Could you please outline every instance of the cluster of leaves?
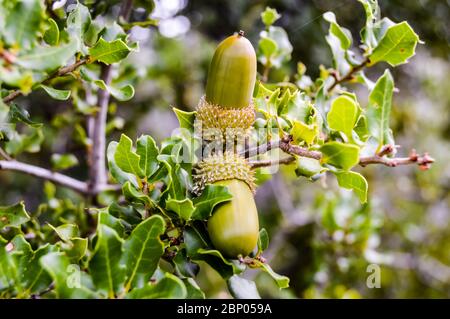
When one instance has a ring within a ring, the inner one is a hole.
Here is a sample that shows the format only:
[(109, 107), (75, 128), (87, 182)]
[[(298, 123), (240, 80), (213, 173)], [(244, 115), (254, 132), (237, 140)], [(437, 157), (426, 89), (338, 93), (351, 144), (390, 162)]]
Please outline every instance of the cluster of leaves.
[[(380, 62), (386, 62), (393, 66), (405, 63), (414, 53), (419, 39), (407, 22), (395, 23), (387, 18), (380, 19), (377, 1), (360, 1), (365, 6), (367, 22), (362, 33), (362, 51), (356, 54), (352, 51), (353, 38), (350, 31), (340, 26), (332, 12), (327, 12), (322, 16), (330, 25), (326, 38), (332, 52), (333, 60), (332, 68), (321, 67), (320, 76), (313, 81), (305, 73), (306, 67), (299, 61), (295, 82), (265, 83), (268, 79), (263, 76), (255, 94), (255, 103), (258, 112), (262, 115), (257, 121), (257, 127), (266, 129), (269, 136), (276, 130), (281, 137), (292, 136), (293, 144), (322, 152), (321, 160), (297, 156), (297, 175), (313, 179), (325, 171), (329, 171), (335, 175), (340, 186), (354, 191), (362, 203), (367, 202), (368, 183), (361, 174), (352, 170), (359, 162), (360, 157), (376, 155), (386, 145), (395, 145), (389, 121), (394, 90), (394, 80), (388, 68), (374, 83), (365, 76), (363, 68), (372, 66)], [(263, 31), (261, 35), (258, 52), (259, 61), (268, 69), (280, 67), (272, 61), (281, 61), (289, 59), (289, 45), (284, 44), (289, 40), (283, 35), (276, 35)], [(370, 92), (367, 107), (361, 106), (356, 95), (341, 85), (346, 81), (365, 85)], [(280, 16), (275, 10), (268, 8), (261, 16), (268, 30), (275, 30), (272, 25)]]
[[(257, 252), (242, 260), (229, 260), (211, 245), (204, 223), (217, 205), (230, 200), (231, 196), (226, 187), (209, 185), (199, 198), (192, 195), (192, 164), (200, 144), (193, 134), (194, 113), (174, 109), (183, 130), (157, 145), (151, 136), (143, 135), (135, 143), (125, 135), (108, 145), (107, 158), (111, 179), (121, 185), (122, 197), (106, 192), (99, 195), (98, 201), (106, 208), (85, 210), (67, 201), (54, 199), (54, 185), (46, 183), (47, 202), (31, 217), (25, 210), (23, 203), (7, 207), (0, 207), (0, 294), (7, 297), (116, 298), (201, 298), (205, 295), (195, 281), (200, 262), (206, 262), (228, 282), (230, 291), (235, 297), (259, 297), (255, 284), (239, 276), (247, 267), (258, 268), (271, 276), (280, 288), (288, 287), (289, 279), (276, 273), (259, 257), (268, 246), (267, 231), (261, 229)], [(386, 18), (381, 19), (376, 1), (362, 0), (367, 17), (361, 40), (361, 52), (355, 55), (351, 33), (338, 24), (333, 13), (323, 14), (330, 27), (326, 38), (333, 54), (333, 65), (329, 68), (322, 67), (319, 78), (313, 80), (307, 75), (305, 66), (299, 62), (296, 75), (290, 75), (281, 83), (270, 83), (270, 72), (280, 68), (289, 61), (292, 48), (284, 29), (273, 25), (280, 16), (274, 9), (267, 8), (261, 15), (266, 28), (260, 35), (258, 60), (264, 68), (254, 97), (258, 115), (255, 128), (264, 129), (267, 134), (252, 136), (255, 144), (264, 143), (268, 137), (291, 138), (293, 145), (322, 153), (321, 160), (296, 155), (296, 174), (314, 181), (328, 171), (335, 175), (341, 188), (352, 189), (362, 203), (367, 201), (367, 182), (361, 174), (353, 170), (361, 156), (375, 154), (386, 144), (394, 144), (389, 118), (395, 81), (388, 70), (374, 82), (365, 77), (363, 68), (383, 61), (393, 66), (406, 62), (413, 54), (419, 39), (406, 22), (395, 23)], [(102, 65), (121, 62), (138, 46), (128, 38), (129, 23), (106, 23), (101, 14), (108, 11), (108, 5), (77, 4), (69, 8), (51, 8), (52, 18), (47, 18), (47, 10), (39, 0), (3, 1), (0, 8), (0, 81), (3, 98), (17, 89), (23, 95), (40, 88), (56, 100), (71, 100), (74, 106), (70, 113), (53, 121), (54, 127), (62, 127), (69, 123), (75, 127), (76, 139), (88, 149), (91, 142), (82, 121), (96, 112), (97, 90), (107, 90), (118, 102), (133, 98), (137, 77), (135, 71), (118, 65), (110, 85), (101, 79)], [(0, 102), (0, 119), (9, 125), (0, 126), (0, 137), (4, 139), (6, 152), (13, 157), (24, 152), (37, 152), (43, 140), (42, 125), (33, 121), (27, 111), (16, 104)], [(333, 217), (336, 203), (324, 211), (323, 224), (330, 234), (351, 230), (376, 229), (369, 217), (357, 210), (353, 216), (360, 215), (367, 217), (342, 224)], [(347, 81), (365, 85), (370, 92), (368, 105), (362, 108), (356, 95), (342, 86)], [(51, 161), (55, 169), (66, 169), (77, 164), (78, 160), (69, 154), (54, 154)], [(79, 68), (62, 77), (53, 77), (63, 68), (80, 62)], [(120, 118), (114, 116), (108, 126), (120, 128)], [(31, 15), (27, 22), (16, 17), (25, 10)], [(354, 239), (363, 247), (368, 237), (361, 230), (362, 237)], [(44, 215), (52, 215), (52, 223), (41, 226)], [(147, 10), (151, 11), (151, 1), (140, 1)], [(271, 153), (260, 155), (258, 159), (271, 159)], [(17, 125), (18, 121), (25, 125), (19, 134)], [(114, 114), (116, 107), (109, 107), (110, 116)], [(82, 219), (93, 219), (86, 224)]]
[[(129, 53), (138, 49), (137, 43), (131, 42), (126, 32), (130, 25), (107, 21), (100, 15), (102, 11), (93, 3), (88, 6), (78, 3), (64, 6), (65, 1), (47, 8), (40, 0), (29, 1), (1, 1), (0, 6), (1, 23), (0, 42), (0, 84), (2, 97), (7, 99), (12, 92), (26, 95), (33, 91), (41, 90), (55, 100), (66, 101), (70, 99), (74, 107), (70, 111), (60, 114), (52, 120), (52, 128), (59, 130), (69, 123), (74, 127), (75, 142), (87, 148), (91, 143), (83, 123), (85, 116), (96, 114), (98, 101), (96, 93), (99, 89), (106, 90), (118, 101), (130, 100), (134, 95), (133, 85), (136, 81), (133, 70), (117, 69), (110, 84), (106, 85), (101, 78), (101, 64), (115, 64), (125, 59)], [(14, 157), (24, 152), (39, 152), (46, 131), (50, 128), (32, 120), (26, 108), (16, 104), (0, 102), (0, 140), (5, 141), (4, 146), (7, 153)], [(66, 169), (79, 163), (71, 154), (56, 154), (51, 158), (54, 169)], [(117, 109), (110, 106), (109, 113), (112, 117), (108, 124), (108, 130), (123, 127), (123, 119), (114, 115)], [(27, 19), (22, 19), (23, 12), (27, 12)]]

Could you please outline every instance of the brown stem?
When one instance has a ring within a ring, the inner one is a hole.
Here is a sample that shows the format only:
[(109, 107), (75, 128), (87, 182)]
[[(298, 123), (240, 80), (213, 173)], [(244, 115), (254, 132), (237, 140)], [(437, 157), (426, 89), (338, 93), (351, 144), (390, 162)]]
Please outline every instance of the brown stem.
[(336, 75), (334, 75), (335, 80), (333, 84), (328, 88), (328, 92), (331, 92), (337, 85), (350, 80), (353, 79), (354, 74), (358, 72), (362, 69), (369, 63), (369, 59), (367, 57), (363, 62), (358, 65), (353, 67), (344, 77), (340, 78)]
[[(88, 59), (82, 59), (68, 66), (63, 67), (57, 70), (57, 71), (50, 75), (43, 81), (40, 83), (44, 84), (48, 83), (51, 80), (55, 78), (60, 77), (72, 72), (82, 65), (87, 63)], [(4, 103), (8, 103), (12, 101), (18, 97), (23, 95), (23, 93), (19, 90), (15, 90), (8, 94), (5, 98), (4, 96), (3, 101)]]
[(289, 156), (281, 159), (273, 160), (249, 161), (251, 162), (247, 163), (250, 165), (252, 169), (263, 167), (273, 166), (277, 165), (294, 163), (293, 162), (297, 159), (293, 156)]

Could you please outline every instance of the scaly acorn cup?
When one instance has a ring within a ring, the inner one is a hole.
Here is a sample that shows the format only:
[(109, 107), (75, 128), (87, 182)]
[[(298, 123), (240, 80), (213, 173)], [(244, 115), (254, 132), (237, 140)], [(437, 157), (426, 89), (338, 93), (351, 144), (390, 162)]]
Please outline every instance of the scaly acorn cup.
[(256, 73), (257, 63), (255, 51), (252, 45), (244, 36), (243, 30), (227, 38), (220, 43), (215, 52), (209, 68), (206, 91), (206, 95), (201, 98), (197, 110), (197, 120), (201, 121), (203, 131), (210, 129), (218, 129), (224, 134), (232, 135), (243, 134), (251, 127), (255, 119), (255, 112), (252, 97), (256, 79)]
[(204, 189), (205, 185), (209, 184), (226, 186), (233, 197), (230, 201), (216, 207), (212, 215), (209, 219), (207, 223), (208, 232), (214, 247), (227, 257), (236, 259), (239, 255), (246, 256), (254, 249), (257, 243), (259, 231), (259, 223), (257, 210), (253, 195), (255, 187), (253, 173), (250, 167), (244, 158), (229, 151), (222, 155), (214, 155), (205, 159), (194, 168), (194, 174), (195, 192), (200, 193)]

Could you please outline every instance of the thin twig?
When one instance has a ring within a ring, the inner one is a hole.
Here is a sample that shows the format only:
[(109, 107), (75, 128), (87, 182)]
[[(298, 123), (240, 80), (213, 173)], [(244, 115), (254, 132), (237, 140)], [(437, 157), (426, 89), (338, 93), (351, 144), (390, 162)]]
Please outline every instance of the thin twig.
[(273, 160), (250, 161), (249, 160), (249, 165), (250, 165), (252, 169), (256, 169), (256, 168), (272, 166), (284, 164), (288, 164), (292, 163), (297, 159), (293, 156), (289, 156), (281, 159)]
[[(72, 72), (82, 65), (86, 63), (87, 63), (88, 59), (82, 59), (70, 65), (63, 67), (59, 69), (48, 77), (43, 81), (40, 83), (44, 84), (48, 83), (51, 80), (55, 78), (60, 77)], [(10, 94), (3, 98), (3, 103), (8, 103), (12, 101), (18, 97), (23, 95), (23, 93), (19, 90), (15, 90), (10, 93)]]
[(280, 144), (279, 140), (272, 142), (270, 141), (265, 144), (257, 146), (252, 148), (246, 149), (238, 154), (244, 156), (248, 158), (263, 154), (273, 149), (279, 148)]
[(366, 157), (361, 157), (359, 163), (363, 167), (364, 167), (370, 164), (381, 164), (390, 167), (395, 167), (401, 165), (417, 164), (421, 168), (419, 169), (425, 170), (429, 169), (431, 164), (435, 161), (432, 157), (431, 158), (427, 152), (422, 155), (418, 155), (413, 149), (408, 157), (398, 158), (390, 158), (383, 156), (377, 155)]
[(26, 174), (44, 179), (53, 182), (57, 184), (71, 189), (80, 193), (85, 194), (94, 195), (100, 192), (109, 190), (113, 191), (117, 191), (121, 189), (120, 185), (115, 185), (107, 184), (99, 185), (95, 190), (91, 190), (87, 187), (87, 183), (57, 172), (52, 171), (44, 168), (33, 165), (27, 164), (13, 159), (11, 160), (0, 160), (0, 170), (5, 170), (21, 172)]
[(337, 85), (342, 83), (353, 79), (354, 74), (361, 70), (362, 69), (369, 63), (369, 59), (367, 57), (365, 60), (358, 65), (354, 66), (346, 75), (341, 78), (338, 78), (336, 75), (334, 76), (335, 80), (333, 84), (328, 88), (328, 92), (331, 92)]
[(9, 161), (0, 161), (0, 170), (8, 170), (22, 172), (30, 175), (48, 180), (58, 184), (69, 188), (81, 193), (87, 193), (87, 187), (86, 183), (62, 174), (55, 172), (53, 172), (47, 169), (24, 163), (14, 160)]

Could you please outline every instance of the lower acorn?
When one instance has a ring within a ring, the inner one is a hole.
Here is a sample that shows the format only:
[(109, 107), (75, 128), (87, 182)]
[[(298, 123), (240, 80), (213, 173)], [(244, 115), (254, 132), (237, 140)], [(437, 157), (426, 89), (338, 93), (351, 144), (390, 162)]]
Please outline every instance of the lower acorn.
[(239, 255), (246, 256), (254, 249), (257, 243), (259, 232), (259, 223), (257, 210), (253, 195), (254, 187), (254, 178), (251, 170), (244, 158), (228, 152), (223, 155), (216, 155), (209, 157), (200, 163), (195, 171), (194, 178), (197, 191), (201, 191), (206, 184), (210, 184), (227, 186), (228, 190), (233, 196), (232, 200), (216, 207), (207, 224), (208, 232), (214, 247), (227, 257), (236, 259)]

